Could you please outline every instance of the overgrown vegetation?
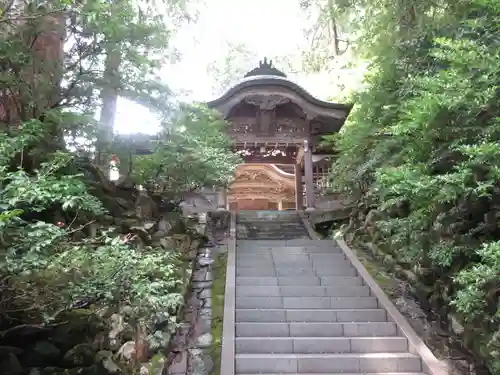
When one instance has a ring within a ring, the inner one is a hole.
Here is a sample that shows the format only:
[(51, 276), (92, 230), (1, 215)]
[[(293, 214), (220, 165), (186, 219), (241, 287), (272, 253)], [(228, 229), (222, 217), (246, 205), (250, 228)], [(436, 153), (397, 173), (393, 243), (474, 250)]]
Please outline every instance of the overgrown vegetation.
[[(176, 211), (181, 194), (204, 186), (225, 185), (238, 161), (221, 129), (225, 124), (218, 116), (202, 106), (172, 106), (171, 92), (156, 76), (160, 67), (171, 54), (168, 40), (179, 19), (189, 17), (180, 2), (151, 3), (123, 0), (116, 2), (94, 1), (53, 1), (49, 4), (8, 2), (0, 14), (0, 60), (2, 67), (0, 78), (0, 265), (0, 345), (11, 347), (0, 362), (0, 373), (17, 374), (29, 368), (38, 368), (42, 374), (81, 374), (133, 373), (160, 348), (165, 348), (174, 329), (190, 273), (186, 259), (196, 236)], [(146, 148), (152, 152), (147, 156), (134, 156), (134, 142), (113, 143), (109, 136), (112, 132), (114, 104), (118, 95), (147, 105), (162, 117), (165, 130), (153, 141), (145, 137)], [(118, 186), (109, 182), (99, 164), (114, 151), (128, 156), (125, 182)], [(95, 335), (107, 329), (114, 331), (103, 342)], [(107, 113), (99, 122), (94, 121), (98, 108)], [(114, 362), (119, 359), (127, 363), (125, 367)], [(94, 159), (94, 148), (100, 152)]]
[(213, 274), (212, 297), (213, 301), (212, 310), (212, 333), (213, 337), (212, 348), (212, 358), (214, 359), (215, 365), (214, 369), (211, 374), (215, 375), (220, 374), (221, 354), (222, 347), (223, 329), (224, 306), (226, 275), (227, 257), (227, 253), (219, 253), (216, 257), (212, 267)]
[(500, 2), (496, 0), (476, 0), (453, 2), (390, 2), (354, 1), (330, 4), (330, 12), (338, 26), (345, 17), (360, 27), (351, 42), (358, 55), (370, 60), (365, 90), (355, 95), (356, 107), (342, 133), (330, 139), (340, 154), (333, 167), (332, 176), (336, 187), (356, 202), (357, 206), (345, 231), (359, 240), (369, 242), (386, 261), (397, 263), (416, 275), (417, 286), (444, 320), (458, 320), (464, 327), (464, 344), (485, 360), (492, 373), (500, 373), (499, 266), (500, 252), (499, 207), (500, 65), (500, 15)]

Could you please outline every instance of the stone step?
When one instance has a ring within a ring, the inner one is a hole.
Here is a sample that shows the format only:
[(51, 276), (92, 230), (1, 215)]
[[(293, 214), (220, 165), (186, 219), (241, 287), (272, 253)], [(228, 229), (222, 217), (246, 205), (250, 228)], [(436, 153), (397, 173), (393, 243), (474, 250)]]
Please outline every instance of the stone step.
[(370, 290), (368, 286), (288, 286), (236, 286), (236, 296), (246, 297), (247, 296), (254, 297), (258, 296), (267, 297), (348, 297), (365, 297), (370, 296)]
[(408, 351), (408, 343), (406, 338), (402, 337), (306, 337), (237, 337), (235, 347), (236, 353), (289, 353), (302, 354), (325, 353), (381, 353), (385, 352), (400, 353)]
[(295, 258), (306, 257), (310, 259), (346, 259), (343, 253), (334, 249), (324, 251), (320, 248), (321, 251), (311, 251), (300, 248), (278, 249), (269, 250), (265, 248), (257, 249), (237, 249), (236, 254), (237, 258), (271, 259), (275, 257), (287, 258)]
[(237, 258), (241, 257), (259, 259), (257, 258), (265, 259), (269, 259), (275, 257), (287, 258), (302, 257), (307, 257), (310, 259), (346, 259), (344, 255), (340, 250), (336, 251), (335, 249), (323, 251), (312, 251), (306, 250), (299, 248), (290, 248), (290, 250), (285, 249), (275, 250), (269, 250), (265, 248), (261, 248), (265, 250), (254, 249), (237, 249), (236, 254)]
[(284, 249), (289, 248), (301, 248), (305, 249), (314, 248), (320, 248), (326, 250), (333, 248), (339, 248), (331, 243), (327, 244), (317, 244), (313, 243), (308, 245), (300, 242), (308, 241), (312, 241), (314, 240), (307, 239), (299, 240), (301, 239), (287, 240), (271, 240), (267, 239), (261, 240), (247, 240), (243, 239), (238, 241), (237, 247), (242, 247), (265, 248)]
[(323, 254), (343, 254), (342, 249), (335, 247), (326, 247), (316, 246), (312, 247), (296, 246), (270, 246), (266, 245), (262, 246), (258, 246), (244, 245), (237, 245), (237, 253), (239, 254), (243, 253), (247, 254), (257, 254), (284, 253), (291, 254), (295, 253), (308, 254), (314, 253)]
[(289, 258), (291, 257), (284, 258), (277, 256), (274, 260), (250, 261), (243, 258), (242, 259), (238, 258), (236, 262), (236, 266), (242, 268), (248, 267), (257, 268), (274, 268), (281, 269), (285, 268), (308, 269), (314, 268), (315, 269), (336, 268), (351, 267), (351, 263), (346, 260), (330, 260), (327, 258), (322, 261), (321, 259), (307, 260), (300, 260), (294, 261)]
[(287, 212), (287, 214), (267, 214), (241, 213), (241, 211), (238, 215), (238, 221), (244, 220), (261, 221), (259, 220), (267, 221), (271, 221), (282, 220), (287, 222), (294, 221), (301, 221), (300, 216), (296, 212), (290, 211), (290, 214), (286, 211), (280, 211), (283, 212)]
[(278, 223), (303, 225), (302, 221), (299, 216), (277, 217), (258, 217), (242, 216), (237, 219), (237, 224), (243, 224), (266, 223), (266, 222), (274, 224)]
[(247, 236), (258, 236), (257, 239), (270, 239), (265, 237), (271, 235), (275, 236), (284, 235), (302, 235), (306, 236), (307, 232), (299, 228), (268, 228), (264, 230), (260, 228), (249, 227), (245, 230), (239, 233), (242, 237)]
[(268, 262), (283, 263), (292, 263), (296, 264), (302, 262), (309, 263), (309, 265), (315, 265), (315, 263), (321, 263), (333, 264), (347, 261), (345, 257), (341, 254), (336, 253), (332, 254), (319, 254), (302, 252), (304, 253), (252, 253), (248, 254), (244, 253), (237, 253), (236, 260), (238, 262), (242, 261), (260, 264)]
[(239, 246), (245, 245), (258, 246), (263, 246), (288, 247), (286, 246), (295, 247), (299, 246), (306, 247), (320, 247), (328, 249), (328, 248), (337, 247), (334, 241), (330, 240), (323, 240), (301, 239), (295, 239), (291, 240), (241, 240), (237, 242)]
[(321, 262), (330, 264), (338, 262), (343, 262), (347, 260), (344, 255), (339, 253), (323, 254), (316, 253), (298, 252), (294, 253), (286, 252), (248, 253), (237, 252), (236, 259), (237, 263), (242, 261), (254, 263), (263, 263), (267, 262), (284, 263), (291, 262), (295, 263), (300, 262), (304, 262), (317, 263)]
[(312, 268), (275, 268), (269, 267), (265, 268), (243, 267), (236, 267), (236, 276), (254, 277), (261, 276), (266, 277), (277, 276), (275, 277), (292, 276), (356, 276), (357, 274), (355, 269), (352, 266), (348, 265), (331, 267), (327, 266)]
[(243, 218), (255, 218), (271, 220), (282, 218), (288, 220), (296, 219), (300, 219), (300, 217), (296, 211), (288, 210), (286, 211), (239, 211), (237, 215), (238, 219)]
[(351, 267), (351, 264), (346, 260), (329, 260), (327, 259), (323, 261), (319, 260), (301, 260), (293, 261), (288, 258), (284, 259), (279, 258), (274, 260), (269, 260), (253, 261), (238, 257), (236, 262), (236, 266), (242, 268), (248, 267), (255, 268), (274, 268), (278, 269), (285, 268), (312, 269), (338, 268), (347, 267)]
[(238, 309), (277, 309), (281, 308), (288, 309), (375, 309), (379, 307), (376, 297), (268, 297), (264, 298), (260, 297), (236, 297), (235, 306)]
[(385, 309), (357, 309), (355, 310), (345, 309), (256, 309), (236, 309), (236, 314), (235, 316), (236, 322), (387, 322), (387, 315)]
[(250, 230), (262, 232), (272, 230), (279, 231), (277, 230), (283, 229), (285, 230), (290, 229), (299, 230), (307, 233), (306, 229), (301, 222), (273, 221), (263, 220), (258, 221), (240, 221), (237, 225), (237, 230), (240, 232), (244, 232)]
[(238, 219), (245, 218), (253, 218), (268, 219), (266, 220), (273, 219), (277, 219), (281, 218), (289, 220), (296, 218), (301, 219), (297, 212), (292, 210), (282, 211), (265, 211), (239, 211), (237, 215)]
[(257, 235), (250, 234), (244, 235), (246, 234), (237, 235), (237, 239), (262, 238), (272, 239), (279, 240), (283, 239), (284, 240), (294, 238), (300, 238), (304, 237), (304, 235), (300, 233), (290, 233), (292, 234), (284, 233), (275, 234)]
[(395, 323), (389, 322), (363, 322), (345, 323), (313, 322), (268, 322), (264, 323), (236, 323), (236, 336), (239, 337), (333, 337), (368, 337), (391, 336), (397, 336), (398, 332)]
[[(371, 373), (373, 372), (367, 373), (368, 372), (360, 373), (349, 373), (344, 372), (340, 373), (315, 373), (314, 375), (426, 375), (420, 372), (418, 373), (411, 372), (413, 373), (405, 372), (383, 372)], [(279, 375), (281, 374), (273, 373), (261, 373), (257, 374), (244, 374), (247, 375)], [(311, 373), (301, 373), (301, 375), (312, 375)], [(289, 373), (289, 375), (298, 375), (298, 373)]]
[[(298, 233), (307, 235), (307, 231), (300, 226), (272, 226), (269, 224), (259, 226), (251, 225), (247, 225), (243, 228), (241, 228), (238, 234), (247, 235), (251, 234), (259, 236), (263, 236), (270, 233), (274, 234), (285, 233)], [(265, 238), (257, 238), (257, 240), (267, 239)]]
[(285, 229), (295, 229), (299, 230), (304, 231), (306, 230), (301, 222), (277, 221), (262, 220), (260, 221), (244, 221), (237, 224), (241, 224), (241, 229), (256, 229), (264, 231)]
[(422, 372), (421, 360), (418, 356), (408, 353), (344, 353), (342, 354), (236, 354), (235, 363), (235, 369), (237, 373), (317, 373), (336, 373), (355, 372), (359, 373), (374, 372)]
[[(264, 236), (270, 234), (274, 235), (285, 234), (303, 234), (308, 235), (304, 228), (296, 227), (260, 227), (248, 226), (245, 231), (239, 232), (245, 235), (252, 234), (259, 236)], [(266, 237), (260, 237), (261, 239)]]
[(315, 276), (293, 277), (241, 277), (236, 278), (236, 286), (311, 286), (349, 286), (362, 285), (363, 281), (359, 276), (321, 276), (323, 277)]
[(276, 374), (367, 375), (422, 375), (422, 365), (420, 357), (409, 353), (409, 345), (385, 310), (379, 307), (378, 302), (339, 247), (331, 240), (315, 240), (304, 238), (289, 238), (302, 232), (302, 226), (297, 223), (273, 221), (250, 221), (244, 225), (252, 231), (246, 235), (257, 238), (253, 240), (238, 240), (236, 252), (235, 325), (235, 373), (251, 375)]

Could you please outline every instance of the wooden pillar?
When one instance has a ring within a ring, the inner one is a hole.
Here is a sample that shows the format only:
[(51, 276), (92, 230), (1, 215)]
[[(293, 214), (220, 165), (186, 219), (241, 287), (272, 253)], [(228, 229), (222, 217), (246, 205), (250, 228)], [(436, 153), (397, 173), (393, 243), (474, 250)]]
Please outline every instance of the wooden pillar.
[(303, 210), (303, 192), (302, 177), (302, 173), (300, 165), (296, 164), (295, 165), (295, 181), (296, 187), (295, 185), (296, 199), (296, 210), (298, 211)]
[(313, 175), (313, 168), (312, 155), (312, 151), (309, 146), (308, 141), (304, 141), (304, 166), (305, 172), (306, 194), (306, 202), (307, 206), (306, 210), (313, 210), (315, 206), (315, 197)]
[(226, 210), (228, 209), (227, 198), (227, 190), (224, 186), (223, 188), (220, 188), (218, 194), (218, 205), (217, 209), (220, 210)]

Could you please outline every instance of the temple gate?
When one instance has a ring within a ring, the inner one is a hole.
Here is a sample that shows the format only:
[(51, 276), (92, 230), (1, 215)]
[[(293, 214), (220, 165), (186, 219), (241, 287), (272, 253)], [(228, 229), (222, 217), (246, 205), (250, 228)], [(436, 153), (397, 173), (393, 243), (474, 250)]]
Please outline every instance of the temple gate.
[[(317, 207), (318, 192), (327, 184), (326, 178), (331, 161), (332, 151), (321, 148), (320, 141), (324, 135), (339, 132), (353, 106), (322, 101), (314, 97), (297, 84), (287, 79), (285, 74), (274, 67), (271, 61), (263, 60), (258, 67), (247, 73), (243, 79), (219, 98), (206, 104), (219, 111), (230, 125), (228, 132), (236, 150), (246, 162), (238, 167), (235, 180), (223, 197), (225, 207), (234, 210), (282, 210), (286, 209), (311, 210)], [(319, 206), (324, 203), (319, 200)]]

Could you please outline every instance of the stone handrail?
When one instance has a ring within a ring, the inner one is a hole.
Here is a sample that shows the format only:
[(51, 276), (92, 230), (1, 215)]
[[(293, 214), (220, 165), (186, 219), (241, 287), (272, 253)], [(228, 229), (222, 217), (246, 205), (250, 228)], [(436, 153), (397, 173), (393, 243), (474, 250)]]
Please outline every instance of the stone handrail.
[(236, 282), (235, 255), (236, 249), (236, 212), (231, 212), (228, 244), (227, 257), (226, 280), (225, 288), (224, 307), (223, 333), (222, 342), (221, 356), (220, 375), (235, 375), (235, 319), (236, 297)]

